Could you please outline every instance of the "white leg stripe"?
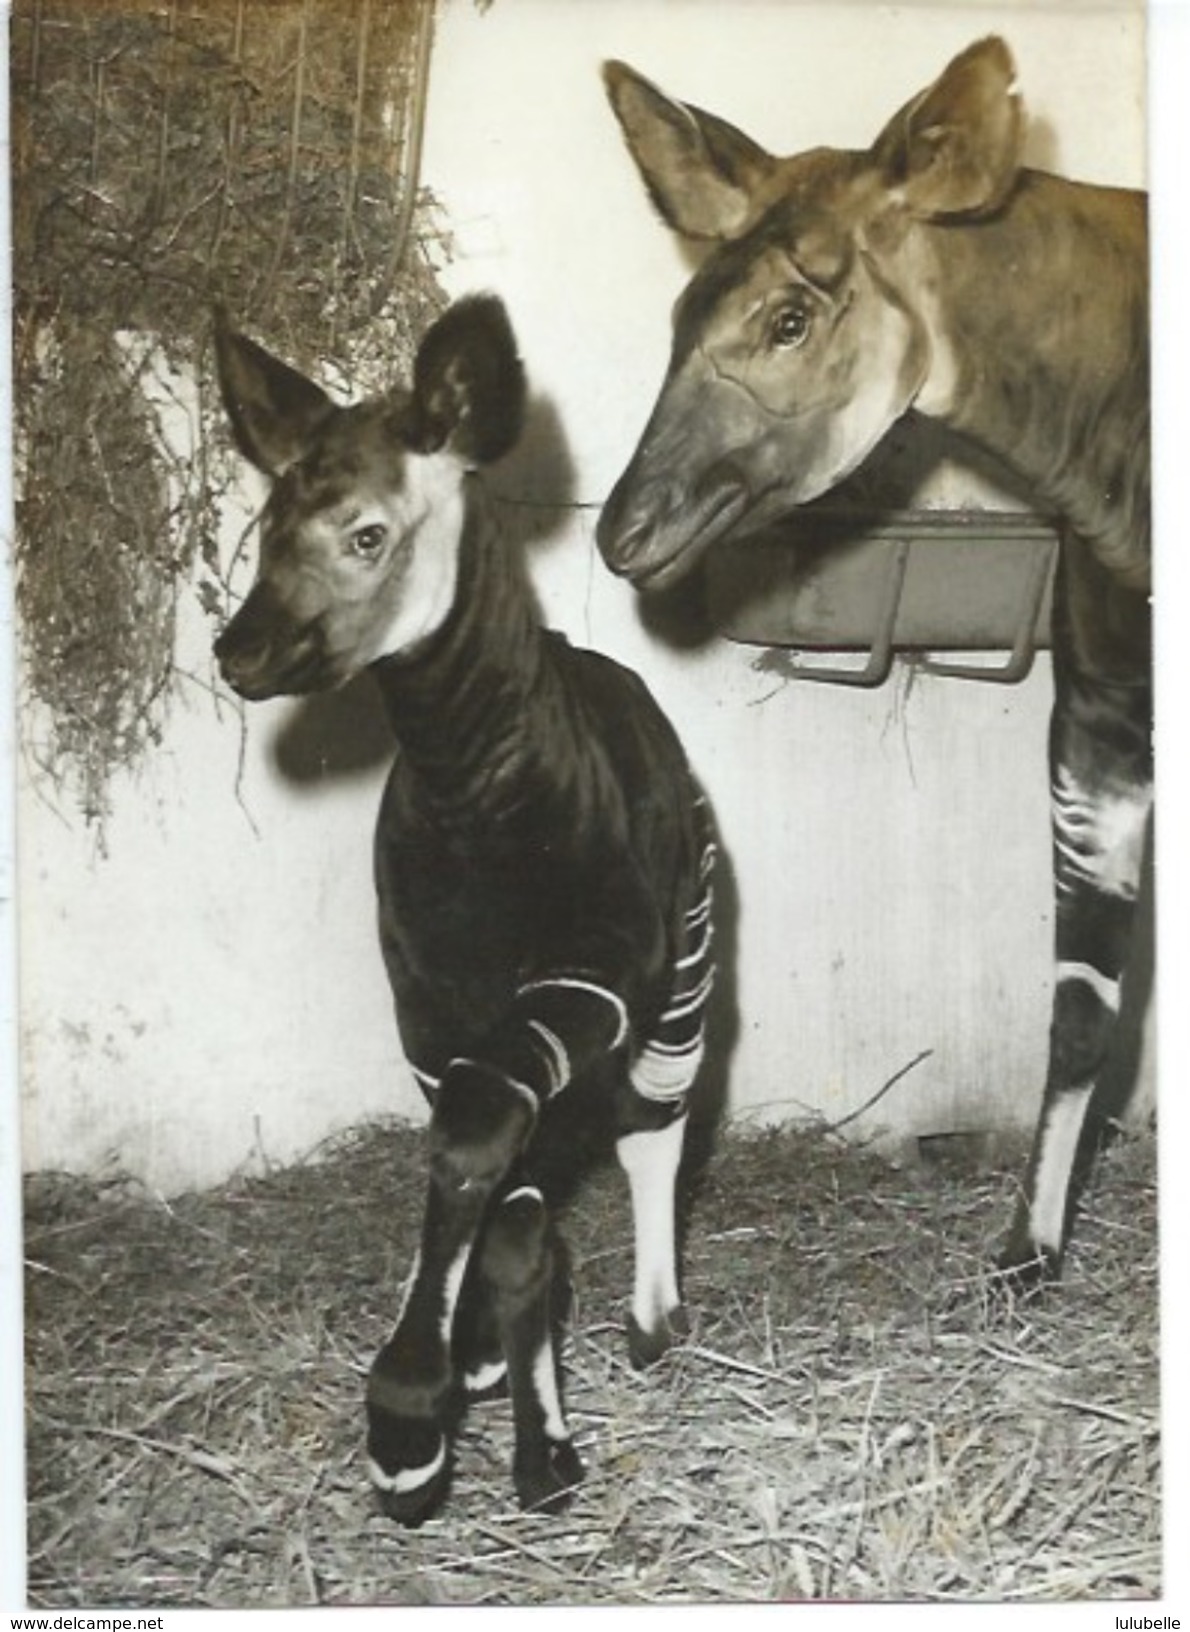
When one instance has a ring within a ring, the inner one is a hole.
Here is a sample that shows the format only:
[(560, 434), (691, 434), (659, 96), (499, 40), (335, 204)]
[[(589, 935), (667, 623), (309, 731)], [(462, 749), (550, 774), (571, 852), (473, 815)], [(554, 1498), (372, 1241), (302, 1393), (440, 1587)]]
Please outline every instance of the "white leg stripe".
[(501, 1359), (483, 1364), (473, 1371), (465, 1373), (463, 1381), (467, 1391), (473, 1393), (483, 1392), (492, 1387), (505, 1376), (507, 1369), (506, 1361)]
[(629, 1066), (629, 1076), (633, 1086), (642, 1097), (655, 1101), (668, 1102), (679, 1098), (687, 1092), (696, 1077), (704, 1052), (703, 1038), (700, 1031), (699, 1036), (679, 1052), (661, 1053), (652, 1045), (647, 1046)]
[(397, 1318), (398, 1326), (403, 1318), (411, 1295), (420, 1271), (420, 1249), (415, 1254), (414, 1261), (403, 1288)]
[(629, 1182), (635, 1238), (635, 1264), (632, 1312), (638, 1324), (647, 1332), (655, 1329), (661, 1317), (678, 1305), (675, 1235), (675, 1183), (682, 1152), (686, 1118), (680, 1117), (663, 1130), (627, 1134), (617, 1141), (617, 1156)]
[(1104, 974), (1093, 966), (1084, 962), (1071, 960), (1059, 960), (1056, 967), (1057, 982), (1080, 981), (1092, 989), (1105, 1007), (1114, 1013), (1118, 1012), (1120, 1004), (1120, 981)]
[(685, 921), (688, 927), (695, 928), (709, 919), (713, 900), (709, 891), (697, 906), (689, 910), (685, 915)]
[(557, 987), (588, 992), (601, 998), (612, 1006), (617, 1014), (618, 1024), (617, 1034), (611, 1048), (618, 1047), (627, 1037), (630, 1029), (626, 1006), (618, 994), (597, 983), (576, 977), (558, 976), (527, 982), (518, 989), (518, 996), (534, 991)]
[(1057, 1253), (1061, 1250), (1069, 1184), (1087, 1107), (1093, 1091), (1093, 1083), (1063, 1092), (1043, 1113), (1045, 1122), (1034, 1180), (1031, 1213), (1031, 1231), (1034, 1244)]
[(677, 1000), (668, 1007), (657, 1024), (662, 1025), (696, 1011), (706, 1003), (714, 984), (716, 971), (713, 965), (690, 992), (678, 994)]
[(676, 961), (674, 968), (679, 969), (692, 966), (701, 963), (707, 956), (710, 950), (713, 939), (713, 931), (708, 921), (705, 928), (703, 935), (697, 946), (689, 953)]
[(444, 1304), (440, 1324), (440, 1330), (443, 1343), (449, 1347), (454, 1315), (463, 1278), (471, 1252), (471, 1244), (469, 1241), (458, 1253), (448, 1269), (444, 1281)]
[(530, 1029), (543, 1045), (547, 1073), (549, 1080), (548, 1093), (550, 1097), (561, 1091), (570, 1080), (571, 1066), (569, 1054), (562, 1040), (548, 1027), (538, 1019), (530, 1019), (528, 1023)]
[(570, 1436), (569, 1429), (562, 1412), (557, 1385), (556, 1364), (552, 1344), (548, 1337), (535, 1355), (533, 1363), (533, 1378), (535, 1391), (543, 1412), (546, 1433), (554, 1442), (568, 1440)]
[(418, 1468), (403, 1468), (391, 1475), (387, 1474), (372, 1457), (368, 1457), (368, 1470), (372, 1483), (380, 1490), (396, 1494), (408, 1493), (427, 1483), (441, 1470), (446, 1458), (446, 1445), (444, 1439), (436, 1456), (428, 1463)]
[(540, 1202), (543, 1198), (541, 1190), (530, 1184), (525, 1184), (507, 1193), (502, 1199), (500, 1205), (502, 1206), (522, 1196), (529, 1196)]

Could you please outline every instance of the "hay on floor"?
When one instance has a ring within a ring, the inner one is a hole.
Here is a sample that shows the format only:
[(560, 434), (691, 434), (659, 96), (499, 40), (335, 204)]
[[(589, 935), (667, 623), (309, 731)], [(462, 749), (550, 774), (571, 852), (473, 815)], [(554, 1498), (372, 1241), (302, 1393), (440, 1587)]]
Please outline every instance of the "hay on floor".
[(416, 1237), (425, 1162), (420, 1130), (386, 1124), (361, 1130), (307, 1163), (167, 1203), (129, 1185), (100, 1186), (46, 1174), (30, 1182), (27, 1210), (29, 1586), (36, 1605), (572, 1604), (896, 1598), (1025, 1601), (1148, 1597), (1160, 1593), (1157, 1241), (1153, 1147), (1148, 1136), (1121, 1140), (1099, 1160), (1061, 1287), (1044, 1299), (1009, 1308), (988, 1299), (985, 1264), (1011, 1203), (1017, 1168), (978, 1175), (893, 1167), (816, 1132), (726, 1133), (688, 1195), (684, 1272), (693, 1336), (646, 1375), (630, 1371), (621, 1327), (631, 1265), (630, 1216), (620, 1175), (603, 1168), (579, 1192), (564, 1218), (576, 1295), (565, 1359), (569, 1409), (589, 1477), (564, 1517), (523, 1515), (511, 1497), (511, 1413), (503, 1401), (472, 1408), (459, 1442), (453, 1488), (442, 1515), (407, 1533), (375, 1511), (363, 1467), (361, 1397), (368, 1362), (388, 1331)]

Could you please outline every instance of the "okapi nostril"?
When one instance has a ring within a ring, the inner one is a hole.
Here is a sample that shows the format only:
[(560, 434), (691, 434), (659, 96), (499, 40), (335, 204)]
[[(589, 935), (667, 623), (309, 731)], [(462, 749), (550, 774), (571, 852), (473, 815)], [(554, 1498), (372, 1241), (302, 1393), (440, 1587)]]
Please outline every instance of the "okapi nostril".
[(221, 637), (214, 650), (223, 679), (233, 687), (247, 683), (266, 669), (269, 657), (268, 647), (238, 648)]

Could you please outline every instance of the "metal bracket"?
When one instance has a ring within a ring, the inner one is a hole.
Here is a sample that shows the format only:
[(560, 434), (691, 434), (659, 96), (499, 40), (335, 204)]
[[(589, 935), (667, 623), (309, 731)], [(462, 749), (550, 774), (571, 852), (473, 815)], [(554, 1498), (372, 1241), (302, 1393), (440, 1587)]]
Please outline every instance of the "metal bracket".
[(878, 687), (888, 676), (892, 668), (894, 632), (910, 550), (910, 540), (902, 539), (892, 544), (880, 602), (877, 626), (866, 663), (862, 668), (847, 668), (831, 664), (807, 666), (801, 663), (784, 670), (786, 677), (804, 681), (814, 681), (865, 687)]
[(939, 676), (1004, 683), (1012, 683), (1023, 679), (1030, 671), (1036, 652), (1036, 629), (1042, 603), (1058, 547), (1058, 538), (1052, 537), (1036, 546), (1031, 572), (1025, 586), (1017, 632), (1008, 660), (1000, 665), (954, 663), (923, 657), (919, 665), (922, 670)]
[[(918, 664), (922, 670), (938, 676), (1006, 684), (1022, 680), (1031, 669), (1037, 650), (1036, 628), (1060, 541), (1054, 535), (1037, 543), (1024, 589), (1014, 642), (1008, 660), (1002, 664), (957, 663), (923, 656)], [(875, 634), (865, 663), (859, 668), (846, 668), (833, 663), (810, 665), (801, 660), (784, 671), (787, 678), (873, 688), (883, 683), (891, 671), (894, 654), (894, 635), (911, 545), (909, 539), (899, 539), (892, 543), (881, 593)]]

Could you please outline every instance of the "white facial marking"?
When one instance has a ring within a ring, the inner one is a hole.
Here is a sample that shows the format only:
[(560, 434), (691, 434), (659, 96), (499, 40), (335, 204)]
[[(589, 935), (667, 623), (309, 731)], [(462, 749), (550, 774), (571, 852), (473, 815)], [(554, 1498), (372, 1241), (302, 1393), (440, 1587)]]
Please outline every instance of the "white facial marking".
[(954, 411), (957, 395), (958, 370), (953, 351), (946, 337), (936, 330), (931, 333), (931, 358), (928, 373), (912, 404), (924, 416), (945, 419)]
[(827, 479), (831, 486), (856, 468), (906, 410), (918, 390), (918, 381), (906, 379), (906, 361), (914, 338), (910, 318), (879, 288), (867, 297), (878, 301), (879, 322), (873, 332), (865, 332), (859, 382), (847, 405), (835, 416), (830, 439), (832, 468)]
[(393, 531), (412, 535), (412, 551), (404, 567), (397, 607), (389, 623), (379, 632), (368, 662), (405, 651), (440, 628), (454, 603), (465, 510), (463, 479), (459, 462), (453, 455), (442, 453), (423, 457), (411, 457), (407, 464), (408, 493), (403, 491), (392, 512), (384, 516)]
[(913, 407), (923, 415), (944, 419), (953, 413), (957, 402), (958, 372), (954, 349), (945, 328), (933, 281), (926, 267), (914, 279), (914, 309), (927, 337), (929, 352), (926, 375), (913, 400)]

